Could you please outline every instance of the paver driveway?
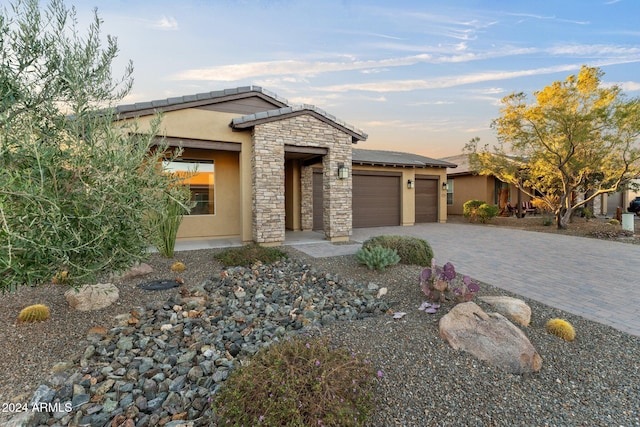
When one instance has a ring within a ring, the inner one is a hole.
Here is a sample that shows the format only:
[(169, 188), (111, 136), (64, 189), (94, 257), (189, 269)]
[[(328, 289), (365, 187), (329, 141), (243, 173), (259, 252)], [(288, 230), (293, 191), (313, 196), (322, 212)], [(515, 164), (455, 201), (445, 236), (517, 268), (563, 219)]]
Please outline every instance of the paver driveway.
[(404, 227), (389, 227), (354, 229), (352, 239), (361, 242), (372, 236), (386, 234), (411, 235), (426, 239), (433, 248), (439, 266), (450, 260), (459, 272), (504, 289), (588, 319), (600, 322), (640, 337), (640, 245), (636, 245), (585, 238), (505, 228), (477, 226), (462, 224), (440, 224), (435, 223)]

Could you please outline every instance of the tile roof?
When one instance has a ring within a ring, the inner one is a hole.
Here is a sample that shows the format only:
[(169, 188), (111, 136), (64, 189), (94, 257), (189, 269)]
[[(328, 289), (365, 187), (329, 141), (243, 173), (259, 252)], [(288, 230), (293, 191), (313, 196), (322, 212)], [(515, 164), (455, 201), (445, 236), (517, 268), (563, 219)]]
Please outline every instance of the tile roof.
[(456, 164), (442, 160), (436, 159), (414, 154), (401, 152), (379, 150), (357, 149), (352, 149), (352, 163), (356, 164), (369, 165), (397, 166), (404, 167), (411, 166), (419, 168), (430, 167), (451, 168), (455, 168)]
[(314, 105), (305, 104), (299, 105), (293, 105), (286, 99), (259, 86), (250, 86), (233, 88), (190, 95), (117, 106), (116, 113), (130, 116), (136, 113), (153, 114), (156, 109), (176, 109), (185, 104), (193, 104), (202, 105), (210, 102), (223, 101), (226, 97), (249, 96), (253, 93), (260, 94), (269, 98), (282, 107), (274, 109), (241, 116), (233, 119), (231, 126), (235, 128), (248, 128), (257, 122), (261, 122), (280, 119), (288, 115), (304, 112), (310, 112), (338, 127), (344, 129), (353, 136), (355, 140), (365, 140), (368, 136), (362, 130), (348, 124)]
[(459, 166), (454, 170), (448, 168), (447, 173), (448, 175), (453, 174), (457, 175), (470, 174), (475, 173), (470, 168), (468, 154), (461, 154), (459, 155), (444, 157), (440, 160), (446, 161), (457, 164)]
[(165, 99), (117, 106), (115, 111), (120, 114), (153, 109), (170, 107), (188, 103), (208, 101), (230, 96), (244, 94), (248, 94), (252, 92), (260, 93), (276, 101), (281, 104), (289, 105), (288, 100), (279, 96), (278, 95), (259, 86), (247, 86), (208, 92), (178, 97), (173, 97)]

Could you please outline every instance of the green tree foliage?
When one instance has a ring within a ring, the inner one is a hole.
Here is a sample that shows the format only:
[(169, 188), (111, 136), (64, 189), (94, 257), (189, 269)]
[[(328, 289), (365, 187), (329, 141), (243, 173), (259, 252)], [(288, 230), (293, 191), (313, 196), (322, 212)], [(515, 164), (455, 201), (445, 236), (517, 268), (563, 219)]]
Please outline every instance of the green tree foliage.
[[(619, 87), (601, 84), (603, 72), (597, 68), (583, 66), (578, 74), (569, 76), (564, 82), (557, 81), (534, 94), (536, 102), (528, 104), (524, 93), (514, 93), (502, 99), (501, 116), (492, 122), (492, 128), (497, 132), (498, 145), (493, 147), (479, 147), (479, 138), (472, 139), (464, 149), (469, 154), (471, 167), (482, 174), (491, 174), (503, 181), (513, 184), (525, 193), (538, 198), (554, 213), (558, 228), (566, 228), (573, 211), (604, 193), (614, 192), (626, 185), (640, 173), (640, 152), (638, 148), (638, 137), (640, 133), (640, 99), (627, 99)], [(586, 195), (581, 200), (575, 197), (578, 192)]]
[(175, 178), (163, 173), (160, 160), (165, 150), (161, 142), (158, 149), (150, 150), (157, 142), (154, 135), (159, 125), (159, 117), (148, 134), (140, 132), (132, 125), (114, 125), (115, 113), (113, 106), (127, 94), (131, 87), (132, 65), (127, 67), (122, 78), (114, 79), (111, 74), (112, 63), (118, 52), (116, 40), (108, 36), (103, 48), (97, 11), (85, 36), (79, 33), (74, 9), (67, 9), (61, 0), (52, 0), (43, 10), (37, 0), (18, 1), (0, 12), (0, 180), (0, 287), (4, 292), (23, 284), (35, 284), (50, 280), (57, 272), (66, 271), (72, 284), (89, 279), (101, 271), (123, 269), (142, 258), (148, 246), (150, 232), (143, 226), (147, 211), (161, 210)]

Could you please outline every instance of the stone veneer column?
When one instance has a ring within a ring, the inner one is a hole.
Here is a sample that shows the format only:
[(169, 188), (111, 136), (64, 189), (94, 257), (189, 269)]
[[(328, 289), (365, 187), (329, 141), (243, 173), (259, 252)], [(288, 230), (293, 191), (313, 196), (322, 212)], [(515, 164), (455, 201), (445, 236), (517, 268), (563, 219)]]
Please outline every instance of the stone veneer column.
[(253, 214), (252, 228), (253, 238), (256, 243), (267, 244), (279, 244), (285, 240), (285, 192), (284, 169), (284, 143), (282, 137), (278, 133), (278, 122), (273, 122), (254, 127), (252, 158)]
[[(253, 209), (253, 238), (258, 243), (275, 244), (283, 242), (285, 235), (284, 145), (328, 148), (328, 154), (323, 157), (323, 219), (325, 236), (332, 241), (348, 240), (351, 233), (352, 213), (351, 190), (351, 171), (352, 149), (351, 136), (309, 114), (301, 114), (287, 118), (261, 124), (254, 126), (252, 160)], [(301, 211), (302, 229), (311, 229), (313, 225), (312, 171), (310, 167), (304, 167), (301, 179), (302, 190)], [(338, 163), (343, 163), (349, 170), (349, 178), (342, 180), (337, 178)]]
[[(336, 134), (336, 143), (329, 149), (329, 153), (323, 158), (323, 220), (325, 236), (329, 241), (347, 241), (352, 233), (352, 164), (351, 139), (349, 135), (341, 134)], [(343, 163), (349, 171), (349, 177), (345, 179), (338, 179), (338, 163)]]
[(303, 231), (309, 231), (313, 229), (313, 168), (309, 166), (302, 166), (301, 171), (301, 227)]

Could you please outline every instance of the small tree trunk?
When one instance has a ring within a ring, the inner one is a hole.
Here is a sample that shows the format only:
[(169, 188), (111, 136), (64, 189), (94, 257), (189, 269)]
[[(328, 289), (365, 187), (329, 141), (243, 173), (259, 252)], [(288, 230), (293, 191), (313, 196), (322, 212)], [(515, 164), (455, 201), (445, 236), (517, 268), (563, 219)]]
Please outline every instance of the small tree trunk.
[(561, 211), (557, 212), (556, 216), (557, 228), (560, 229), (567, 229), (573, 210), (570, 209), (565, 211), (563, 215)]

